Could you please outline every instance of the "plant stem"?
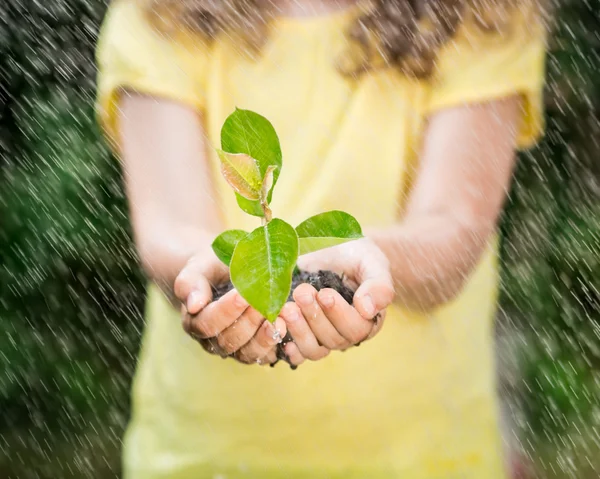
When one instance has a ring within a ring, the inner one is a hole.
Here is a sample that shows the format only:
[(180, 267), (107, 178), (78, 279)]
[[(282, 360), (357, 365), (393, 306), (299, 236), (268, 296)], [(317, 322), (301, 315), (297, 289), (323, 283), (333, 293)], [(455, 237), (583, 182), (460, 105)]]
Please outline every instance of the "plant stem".
[(261, 202), (261, 204), (264, 214), (263, 221), (263, 225), (268, 224), (272, 219), (272, 212), (267, 202), (265, 201)]

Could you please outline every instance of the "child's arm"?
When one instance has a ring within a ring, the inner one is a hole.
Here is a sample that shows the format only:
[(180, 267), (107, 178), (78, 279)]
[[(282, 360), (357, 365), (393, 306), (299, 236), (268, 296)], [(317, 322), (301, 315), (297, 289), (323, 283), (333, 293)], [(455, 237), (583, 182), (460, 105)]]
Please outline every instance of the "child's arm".
[(132, 223), (137, 248), (144, 268), (149, 278), (159, 285), (175, 304), (183, 303), (186, 307), (183, 317), (185, 330), (199, 340), (210, 352), (226, 355), (240, 351), (245, 362), (254, 362), (260, 358), (275, 362), (274, 331), (270, 324), (260, 328), (264, 321), (234, 290), (208, 306), (212, 298), (211, 285), (228, 279), (228, 271), (217, 258), (210, 247), (215, 236), (223, 230), (209, 173), (203, 124), (201, 117), (192, 109), (174, 102), (135, 94), (125, 94), (120, 102), (120, 142)]
[[(406, 307), (417, 309), (431, 309), (453, 299), (460, 292), (465, 281), (477, 264), (495, 229), (511, 179), (515, 158), (517, 124), (519, 117), (519, 97), (514, 97), (475, 106), (454, 108), (437, 113), (431, 118), (426, 134), (420, 169), (404, 219), (397, 226), (367, 234), (373, 240), (352, 242), (309, 255), (312, 269), (333, 269), (344, 273), (362, 284), (354, 299), (355, 312), (336, 292), (324, 290), (318, 293), (310, 286), (304, 285), (295, 291), (296, 304), (287, 304), (282, 313), (295, 342), (287, 345), (286, 350), (293, 363), (298, 364), (306, 359), (317, 360), (326, 355), (329, 349), (345, 349), (378, 333), (382, 323), (368, 322), (361, 296), (368, 285), (370, 297), (377, 298), (375, 310), (379, 311), (386, 306), (385, 298), (390, 290), (385, 284), (386, 270), (389, 261), (397, 302)], [(375, 271), (376, 283), (360, 281), (361, 273), (370, 270)], [(335, 296), (335, 304), (328, 309), (322, 300), (325, 295)], [(309, 296), (312, 300), (304, 306), (300, 295)], [(381, 250), (388, 261), (380, 261)]]
[(137, 249), (144, 269), (149, 277), (165, 290), (169, 297), (174, 298), (173, 286), (177, 276), (193, 255), (203, 254), (207, 260), (203, 271), (212, 281), (226, 276), (224, 268), (217, 268), (218, 260), (211, 252), (210, 243), (222, 228), (213, 199), (213, 191), (205, 158), (206, 149), (201, 120), (192, 110), (176, 103), (135, 94), (125, 93), (120, 103), (122, 110), (120, 121), (121, 149), (131, 218)]
[(468, 107), (458, 107), (436, 113), (430, 120), (426, 135), (419, 173), (402, 223), (391, 229), (374, 232), (371, 236), (389, 259), (396, 290), (396, 301), (408, 307), (416, 309), (431, 309), (453, 299), (460, 291), (476, 265), (494, 233), (510, 183), (516, 156), (516, 135), (520, 113), (519, 96)]

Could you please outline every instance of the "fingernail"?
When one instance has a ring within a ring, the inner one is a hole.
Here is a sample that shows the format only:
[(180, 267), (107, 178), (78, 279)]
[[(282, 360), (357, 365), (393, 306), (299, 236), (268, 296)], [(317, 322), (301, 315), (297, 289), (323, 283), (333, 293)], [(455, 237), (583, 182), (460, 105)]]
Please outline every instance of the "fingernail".
[(243, 308), (241, 307), (246, 307), (248, 306), (248, 302), (238, 293), (237, 292), (234, 300), (234, 304), (238, 307)]
[(300, 317), (300, 316), (296, 308), (294, 307), (289, 307), (291, 308), (287, 308), (287, 310), (285, 314), (286, 319), (291, 322), (299, 321)]
[(300, 295), (297, 297), (297, 301), (300, 305), (305, 306), (309, 306), (314, 303), (314, 298), (312, 294), (308, 293), (309, 294), (304, 294)]
[(318, 299), (320, 304), (325, 307), (329, 308), (333, 307), (335, 303), (335, 299), (333, 295), (329, 294), (324, 294), (326, 295), (320, 295)]
[(260, 326), (264, 329), (265, 333), (269, 336), (272, 336), (274, 333), (274, 329), (273, 325), (269, 321), (265, 319), (263, 322), (264, 323)]
[(280, 330), (275, 328), (274, 324), (273, 324), (267, 320), (265, 320), (262, 327), (265, 329), (265, 333), (272, 339), (275, 344), (279, 344), (282, 339)]
[(370, 295), (365, 295), (362, 300), (362, 305), (367, 315), (372, 316), (374, 316), (377, 312), (374, 304), (372, 299)]
[(189, 314), (196, 314), (201, 309), (202, 305), (201, 303), (202, 297), (201, 293), (197, 291), (192, 291), (188, 297), (186, 303), (186, 308)]

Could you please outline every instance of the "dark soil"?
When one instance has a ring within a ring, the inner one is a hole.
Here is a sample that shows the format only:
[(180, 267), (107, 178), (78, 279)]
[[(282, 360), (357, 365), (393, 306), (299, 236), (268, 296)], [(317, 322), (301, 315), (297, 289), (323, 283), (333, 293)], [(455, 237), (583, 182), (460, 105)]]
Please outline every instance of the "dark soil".
[[(293, 301), (292, 294), (296, 287), (303, 283), (307, 283), (311, 285), (318, 291), (322, 289), (329, 288), (336, 290), (349, 304), (352, 304), (354, 290), (350, 289), (343, 281), (343, 278), (331, 271), (321, 271), (314, 273), (302, 271), (298, 274), (294, 274), (291, 291), (289, 296), (288, 301)], [(213, 300), (217, 300), (228, 292), (233, 289), (233, 283), (229, 282), (212, 288), (213, 296)]]
[[(293, 301), (292, 294), (296, 287), (303, 283), (307, 283), (311, 285), (318, 291), (325, 288), (330, 288), (335, 290), (350, 304), (352, 304), (354, 291), (345, 284), (342, 277), (332, 271), (321, 271), (315, 272), (300, 271), (294, 275), (291, 290), (288, 301)], [(213, 287), (213, 300), (215, 301), (233, 289), (233, 283), (229, 282), (218, 286)], [(284, 351), (284, 346), (288, 343), (293, 341), (293, 338), (287, 333), (278, 346), (278, 352), (277, 356), (279, 360), (283, 360), (289, 363), (287, 356)], [(296, 369), (296, 366), (290, 365), (291, 369)], [(270, 366), (273, 366), (277, 363), (275, 363)]]

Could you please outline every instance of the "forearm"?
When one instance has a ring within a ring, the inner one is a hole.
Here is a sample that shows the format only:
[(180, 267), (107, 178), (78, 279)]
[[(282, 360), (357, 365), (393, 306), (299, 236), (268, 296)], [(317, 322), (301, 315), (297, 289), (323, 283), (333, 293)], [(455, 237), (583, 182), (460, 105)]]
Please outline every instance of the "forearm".
[(408, 308), (418, 310), (430, 310), (451, 300), (459, 294), (466, 280), (477, 264), (495, 227), (491, 223), (486, 227), (476, 227), (467, 222), (461, 222), (450, 216), (444, 215), (428, 215), (421, 218), (410, 219), (392, 228), (374, 231), (369, 235), (388, 257), (396, 292), (396, 302)]
[(497, 222), (510, 185), (516, 157), (515, 153), (520, 111), (520, 97), (515, 95), (496, 101), (443, 110), (430, 117), (420, 158), (419, 171), (409, 196), (403, 221), (394, 228), (374, 232), (372, 238), (389, 258), (396, 292), (396, 301), (410, 309), (429, 310), (454, 299), (461, 291), (480, 259), (497, 227)]
[(206, 258), (212, 274), (216, 275), (219, 263), (209, 247), (223, 227), (220, 214), (214, 200), (216, 196), (211, 180), (212, 174), (207, 157), (207, 148), (202, 117), (197, 112), (178, 103), (131, 93), (123, 96), (120, 120), (121, 130), (121, 155), (123, 159), (126, 190), (129, 201), (131, 218), (138, 253), (144, 269), (149, 278), (162, 288), (169, 297), (173, 297), (174, 283), (180, 272), (192, 257), (202, 259)]

